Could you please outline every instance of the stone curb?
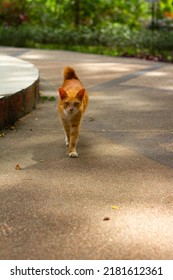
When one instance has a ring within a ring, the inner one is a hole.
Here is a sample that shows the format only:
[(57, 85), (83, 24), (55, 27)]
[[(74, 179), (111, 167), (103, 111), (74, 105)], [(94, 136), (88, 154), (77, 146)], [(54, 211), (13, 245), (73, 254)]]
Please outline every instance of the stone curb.
[(37, 68), (32, 64), (13, 57), (5, 56), (0, 56), (0, 117), (0, 130), (1, 130), (10, 125), (13, 125), (17, 119), (18, 119), (32, 111), (36, 106), (39, 101), (39, 73)]

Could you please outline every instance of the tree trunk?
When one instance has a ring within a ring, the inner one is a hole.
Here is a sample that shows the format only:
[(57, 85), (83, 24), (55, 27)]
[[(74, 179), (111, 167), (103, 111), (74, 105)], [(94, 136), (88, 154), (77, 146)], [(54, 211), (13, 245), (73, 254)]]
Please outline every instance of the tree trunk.
[(75, 0), (74, 7), (74, 23), (76, 27), (79, 27), (80, 23), (80, 0)]

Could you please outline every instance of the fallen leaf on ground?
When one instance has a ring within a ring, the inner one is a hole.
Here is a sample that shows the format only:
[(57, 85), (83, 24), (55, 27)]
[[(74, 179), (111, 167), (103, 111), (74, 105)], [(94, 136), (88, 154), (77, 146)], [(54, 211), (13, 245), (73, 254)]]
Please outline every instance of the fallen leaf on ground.
[(111, 208), (115, 210), (119, 210), (119, 207), (115, 205), (112, 205)]
[(11, 130), (16, 130), (16, 127), (14, 125), (10, 125), (9, 128)]
[(0, 137), (4, 137), (5, 135), (5, 133), (4, 132), (0, 132)]
[(91, 122), (96, 120), (92, 117), (89, 117), (88, 121)]
[(22, 169), (18, 163), (15, 168), (15, 170), (22, 170)]
[(103, 220), (103, 221), (107, 221), (111, 219), (109, 217), (105, 217)]

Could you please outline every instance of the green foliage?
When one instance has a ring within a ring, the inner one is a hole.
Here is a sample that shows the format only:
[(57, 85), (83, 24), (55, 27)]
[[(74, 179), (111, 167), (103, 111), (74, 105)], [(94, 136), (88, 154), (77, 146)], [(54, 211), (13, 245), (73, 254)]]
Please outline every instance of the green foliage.
[[(14, 26), (22, 24), (26, 22), (32, 25), (36, 25), (54, 27), (66, 25), (71, 27), (74, 26), (86, 25), (92, 27), (103, 25), (109, 23), (118, 23), (125, 24), (132, 28), (141, 27), (145, 22), (151, 18), (151, 4), (146, 2), (145, 0), (93, 0), (95, 1), (87, 0), (23, 0), (0, 0), (0, 25)], [(169, 13), (173, 12), (172, 0), (160, 0), (160, 4), (157, 5), (157, 14), (160, 17), (164, 17), (165, 13)]]
[[(0, 5), (0, 44), (5, 45), (21, 47), (43, 47), (60, 48), (118, 55), (137, 56), (141, 57), (151, 55), (166, 59), (172, 59), (173, 33), (171, 25), (173, 21), (169, 19), (170, 29), (160, 30), (149, 30), (145, 28), (151, 20), (151, 4), (143, 0), (71, 0), (1, 0)], [(157, 5), (158, 14), (161, 19), (165, 14), (170, 15), (173, 11), (172, 4), (172, 0), (160, 0), (160, 5)], [(161, 23), (166, 24), (162, 18)]]
[(162, 12), (163, 10), (163, 14), (165, 12), (173, 12), (173, 4), (172, 0), (161, 0), (160, 3), (160, 8)]
[(127, 24), (130, 26), (139, 26), (141, 20), (147, 16), (147, 4), (142, 0), (133, 0), (129, 1), (121, 0), (96, 0), (92, 1), (88, 0), (63, 0), (16, 0), (1, 0), (0, 9), (0, 23), (7, 25), (16, 25), (21, 24), (25, 21), (31, 24), (43, 25), (54, 27), (58, 25), (62, 25), (77, 26), (84, 24), (90, 26), (94, 26), (102, 24), (106, 22), (118, 22)]
[(21, 0), (20, 2), (17, 0), (2, 0), (0, 3), (0, 24), (3, 25), (15, 25), (13, 26), (19, 25), (26, 21), (27, 19), (26, 5), (26, 1), (25, 0)]
[(66, 27), (56, 28), (47, 27), (43, 29), (39, 26), (22, 25), (17, 28), (13, 27), (0, 28), (0, 44), (21, 47), (45, 47), (49, 48), (85, 51), (118, 55), (145, 57), (149, 55), (157, 56), (161, 60), (167, 60), (168, 57), (172, 59), (173, 55), (172, 51), (173, 41), (173, 31), (155, 30), (156, 31), (145, 29), (135, 30), (131, 30), (128, 26), (119, 24), (108, 24), (100, 29), (100, 27), (90, 28), (86, 26), (80, 26), (77, 29), (73, 27), (69, 28)]
[(41, 101), (44, 103), (46, 101), (56, 101), (56, 97), (52, 96), (40, 96)]

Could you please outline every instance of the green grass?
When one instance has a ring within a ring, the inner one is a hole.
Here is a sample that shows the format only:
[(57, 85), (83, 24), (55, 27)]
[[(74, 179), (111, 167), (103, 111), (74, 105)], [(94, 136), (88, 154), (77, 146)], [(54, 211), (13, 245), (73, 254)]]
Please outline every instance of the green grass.
[(56, 101), (56, 97), (52, 96), (40, 96), (41, 101), (44, 103), (46, 101)]

